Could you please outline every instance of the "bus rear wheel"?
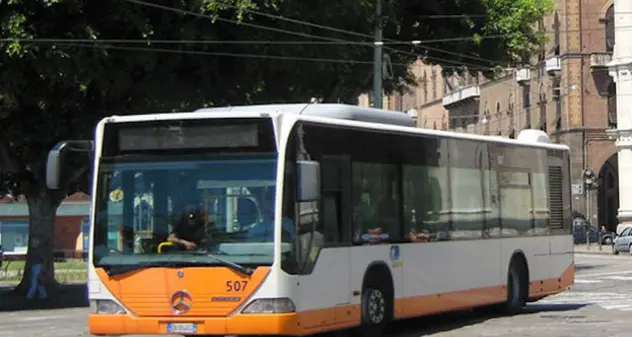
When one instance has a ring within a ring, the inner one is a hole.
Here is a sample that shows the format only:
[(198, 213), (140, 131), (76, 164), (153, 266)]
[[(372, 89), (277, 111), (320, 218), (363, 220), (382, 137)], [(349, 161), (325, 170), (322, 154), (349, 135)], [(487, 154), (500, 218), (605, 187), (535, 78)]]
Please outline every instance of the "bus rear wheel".
[(520, 263), (512, 263), (508, 272), (507, 283), (507, 301), (505, 305), (506, 312), (511, 315), (519, 313), (522, 311), (526, 303), (528, 285), (524, 269)]

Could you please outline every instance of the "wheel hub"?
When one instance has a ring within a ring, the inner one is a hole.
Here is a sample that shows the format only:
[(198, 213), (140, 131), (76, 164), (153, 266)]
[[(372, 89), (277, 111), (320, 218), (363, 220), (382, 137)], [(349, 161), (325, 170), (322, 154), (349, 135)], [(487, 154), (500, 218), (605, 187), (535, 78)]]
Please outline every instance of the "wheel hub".
[(368, 316), (372, 323), (377, 324), (381, 323), (383, 321), (385, 314), (385, 300), (382, 292), (378, 290), (373, 290), (370, 294), (368, 300)]

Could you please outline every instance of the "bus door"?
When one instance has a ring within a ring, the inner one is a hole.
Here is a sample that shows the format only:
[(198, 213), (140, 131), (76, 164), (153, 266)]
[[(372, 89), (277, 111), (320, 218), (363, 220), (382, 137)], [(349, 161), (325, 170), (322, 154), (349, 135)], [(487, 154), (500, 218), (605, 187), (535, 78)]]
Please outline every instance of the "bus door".
[[(322, 197), (318, 207), (318, 219), (311, 237), (305, 236), (304, 245), (312, 245), (307, 250), (310, 255), (305, 257), (307, 263), (303, 273), (301, 285), (309, 285), (302, 288), (301, 293), (301, 301), (307, 301), (320, 307), (333, 308), (317, 320), (306, 320), (302, 325), (308, 324), (312, 326), (331, 324), (332, 320), (336, 322), (346, 322), (352, 319), (346, 309), (351, 301), (350, 280), (350, 250), (343, 243), (351, 240), (351, 230), (347, 234), (343, 228), (351, 228), (344, 223), (349, 224), (351, 216), (346, 205), (350, 204), (350, 180), (343, 177), (349, 176), (350, 170), (349, 159), (334, 157), (324, 157), (321, 162)], [(305, 209), (300, 212), (308, 215), (309, 211)]]

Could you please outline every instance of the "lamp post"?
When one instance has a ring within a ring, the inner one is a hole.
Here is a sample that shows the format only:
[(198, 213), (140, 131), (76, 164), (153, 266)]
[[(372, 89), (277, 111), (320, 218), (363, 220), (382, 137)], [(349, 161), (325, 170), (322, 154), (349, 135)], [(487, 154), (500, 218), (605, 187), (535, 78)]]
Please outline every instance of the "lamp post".
[[(584, 182), (586, 193), (586, 198), (588, 222), (588, 226), (591, 226), (593, 218), (592, 191), (598, 188), (599, 185), (597, 176), (593, 170), (587, 167), (583, 172)], [(587, 245), (590, 246), (590, 232), (587, 227), (586, 237)], [(598, 244), (600, 252), (602, 250), (601, 239), (601, 233), (599, 230), (598, 240)]]

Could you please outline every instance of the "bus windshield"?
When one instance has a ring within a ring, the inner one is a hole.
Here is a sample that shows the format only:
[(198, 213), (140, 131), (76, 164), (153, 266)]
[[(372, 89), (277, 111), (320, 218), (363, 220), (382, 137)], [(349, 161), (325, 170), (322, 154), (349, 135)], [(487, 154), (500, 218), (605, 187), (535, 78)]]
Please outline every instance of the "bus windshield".
[[(182, 156), (171, 158), (144, 155), (103, 160), (100, 165), (98, 176), (93, 242), (93, 262), (96, 267), (128, 266), (167, 263), (171, 265), (189, 265), (200, 261), (201, 255), (194, 252), (205, 251), (225, 261), (242, 265), (270, 265), (273, 261), (274, 203), (276, 184), (277, 155), (229, 155), (189, 158)], [(283, 239), (287, 242), (293, 240), (284, 235)], [(210, 265), (218, 259), (208, 259)]]

